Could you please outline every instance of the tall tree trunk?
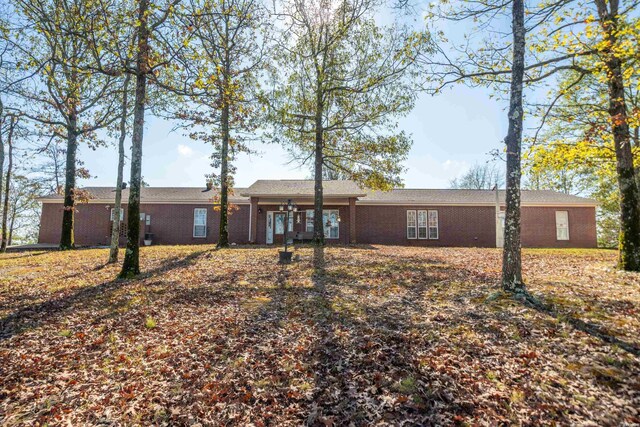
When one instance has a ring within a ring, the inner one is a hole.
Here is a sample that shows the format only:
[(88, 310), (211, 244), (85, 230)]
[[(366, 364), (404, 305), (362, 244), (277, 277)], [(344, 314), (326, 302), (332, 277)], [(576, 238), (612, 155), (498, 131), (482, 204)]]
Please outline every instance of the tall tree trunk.
[[(222, 95), (223, 105), (221, 115), (222, 145), (221, 150), (220, 194), (220, 216), (218, 248), (229, 247), (228, 232), (228, 193), (229, 189), (228, 162), (228, 156), (230, 136), (229, 118), (230, 110), (228, 95), (224, 89)], [(225, 76), (225, 81), (222, 87), (226, 88), (228, 83), (228, 77)]]
[(8, 161), (5, 185), (3, 209), (2, 214), (2, 239), (0, 245), (0, 252), (6, 252), (8, 241), (8, 230), (7, 223), (9, 208), (10, 187), (12, 170), (13, 156), (13, 134), (16, 120), (15, 116), (11, 116), (10, 121), (7, 141), (8, 149)]
[(64, 202), (62, 224), (62, 230), (60, 244), (60, 250), (66, 250), (75, 248), (74, 235), (75, 200), (76, 174), (77, 138), (77, 118), (73, 112), (69, 118), (69, 125), (67, 131), (66, 169), (65, 174)]
[(520, 207), (521, 157), (521, 149), (523, 118), (523, 86), (525, 47), (524, 0), (514, 0), (512, 4), (513, 59), (511, 83), (508, 133), (505, 139), (507, 151), (506, 180), (506, 205), (504, 235), (502, 282), (503, 289), (510, 292), (521, 292), (525, 290), (522, 278), (521, 266)]
[(314, 185), (314, 226), (313, 243), (318, 246), (324, 245), (325, 241), (324, 236), (323, 211), (323, 139), (324, 133), (322, 120), (323, 106), (323, 94), (321, 88), (321, 83), (319, 83), (317, 91), (316, 102), (315, 129)]
[(128, 99), (128, 95), (130, 78), (130, 74), (127, 74), (124, 82), (123, 95), (121, 107), (121, 115), (119, 126), (118, 157), (117, 178), (114, 211), (114, 216), (112, 222), (112, 228), (110, 249), (110, 253), (108, 263), (116, 263), (118, 259), (120, 226), (120, 218), (122, 195), (123, 174), (125, 153), (126, 125), (127, 119)]
[(10, 223), (9, 228), (8, 245), (11, 246), (13, 241), (13, 234), (16, 216), (15, 206), (12, 210)]
[(635, 173), (634, 164), (625, 98), (624, 83), (621, 59), (616, 56), (613, 48), (618, 44), (618, 1), (605, 2), (604, 0), (595, 0), (607, 47), (604, 53), (608, 79), (609, 112), (616, 156), (616, 165), (620, 199), (619, 268), (629, 271), (640, 271), (640, 212), (638, 188)]
[[(633, 139), (635, 147), (638, 148), (640, 147), (640, 127), (635, 127), (633, 133)], [(639, 193), (640, 191), (640, 163), (636, 162), (634, 163), (635, 169), (635, 175), (636, 185), (638, 188)]]
[(147, 73), (149, 72), (149, 37), (148, 18), (149, 0), (139, 0), (138, 18), (140, 23), (138, 30), (138, 40), (136, 64), (136, 82), (132, 139), (131, 178), (128, 207), (128, 222), (127, 245), (120, 277), (130, 277), (140, 273), (139, 261), (140, 201), (142, 150), (146, 96)]
[(2, 129), (4, 118), (2, 115), (2, 104), (0, 100), (0, 201), (2, 200), (2, 196), (3, 190), (2, 188), (4, 169), (5, 154), (4, 147), (4, 141), (2, 135)]

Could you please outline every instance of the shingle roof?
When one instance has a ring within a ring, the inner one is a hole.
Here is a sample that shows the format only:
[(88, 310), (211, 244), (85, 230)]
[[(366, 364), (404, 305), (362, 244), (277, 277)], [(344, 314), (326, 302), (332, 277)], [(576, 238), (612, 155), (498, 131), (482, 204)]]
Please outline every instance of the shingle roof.
[[(324, 197), (358, 197), (358, 204), (381, 204), (488, 205), (495, 205), (495, 192), (490, 190), (436, 189), (395, 189), (388, 192), (374, 191), (363, 191), (354, 181), (324, 181)], [(268, 197), (286, 196), (295, 197), (313, 197), (314, 185), (313, 180), (259, 180), (247, 188), (234, 188), (234, 193), (230, 198), (231, 203), (249, 203), (249, 196)], [(141, 202), (146, 203), (210, 203), (217, 194), (216, 190), (207, 190), (201, 187), (143, 187), (141, 191)], [(522, 205), (585, 205), (594, 206), (598, 204), (595, 200), (547, 190), (522, 190), (521, 197)], [(92, 196), (92, 201), (113, 202), (115, 198), (115, 187), (85, 187)], [(62, 195), (50, 195), (40, 198), (41, 201), (62, 201)], [(124, 189), (122, 196), (125, 203), (129, 196), (129, 189)], [(501, 203), (504, 203), (504, 189), (499, 194)]]
[[(283, 196), (314, 197), (314, 180), (258, 180), (244, 191), (238, 194), (246, 196), (270, 197)], [(346, 180), (327, 180), (323, 182), (323, 195), (326, 197), (364, 197), (366, 194), (355, 182)]]
[[(143, 187), (141, 190), (141, 201), (145, 203), (162, 202), (171, 202), (175, 203), (186, 202), (198, 202), (207, 203), (213, 200), (217, 193), (215, 189), (211, 190), (201, 187)], [(93, 201), (108, 201), (113, 202), (115, 199), (115, 187), (86, 187), (82, 189), (89, 192)], [(240, 192), (244, 191), (244, 188), (234, 188), (234, 194), (229, 197), (230, 201), (235, 203), (248, 202), (248, 198), (240, 196)], [(49, 200), (63, 200), (62, 196), (54, 194), (40, 198), (44, 201)], [(126, 202), (129, 196), (129, 188), (122, 190), (122, 200)]]
[[(495, 204), (496, 198), (495, 191), (489, 190), (454, 189), (395, 189), (388, 192), (370, 191), (367, 195), (359, 200), (364, 203), (385, 203), (454, 204)], [(544, 204), (555, 205), (598, 205), (597, 201), (591, 199), (548, 190), (521, 190), (521, 203), (527, 205)], [(500, 203), (505, 203), (505, 190), (499, 190)]]

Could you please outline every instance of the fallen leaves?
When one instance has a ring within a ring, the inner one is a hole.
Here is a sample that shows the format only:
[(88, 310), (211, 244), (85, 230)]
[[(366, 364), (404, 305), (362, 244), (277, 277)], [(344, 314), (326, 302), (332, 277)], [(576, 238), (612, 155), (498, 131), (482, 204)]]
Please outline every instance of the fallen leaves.
[[(640, 424), (640, 360), (622, 350), (576, 330), (564, 321), (527, 308), (498, 289), (500, 251), (491, 249), (368, 247), (330, 247), (323, 250), (324, 263), (315, 264), (312, 248), (297, 248), (302, 260), (286, 267), (277, 265), (277, 248), (239, 248), (215, 251), (208, 246), (142, 248), (143, 275), (133, 280), (115, 280), (118, 266), (104, 265), (106, 250), (11, 254), (0, 256), (0, 419), (4, 425), (39, 424), (271, 425), (472, 424)], [(524, 253), (525, 276), (529, 289), (564, 316), (573, 316), (597, 324), (620, 340), (639, 346), (640, 276), (616, 273), (614, 252), (589, 250), (529, 250)]]

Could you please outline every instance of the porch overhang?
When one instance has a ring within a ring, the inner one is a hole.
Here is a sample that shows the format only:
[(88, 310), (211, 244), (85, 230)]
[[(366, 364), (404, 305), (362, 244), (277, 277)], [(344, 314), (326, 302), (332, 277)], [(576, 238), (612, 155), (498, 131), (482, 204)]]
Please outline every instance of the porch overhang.
[[(251, 196), (256, 199), (258, 205), (278, 205), (290, 199), (298, 206), (314, 206), (314, 197), (304, 197), (288, 195), (283, 195), (281, 196), (275, 196), (265, 197)], [(335, 197), (323, 197), (323, 205), (349, 205), (349, 200), (355, 197)]]
[[(239, 194), (244, 197), (253, 197), (260, 198), (261, 202), (267, 200), (276, 200), (280, 202), (284, 199), (293, 199), (303, 201), (310, 199), (313, 201), (315, 194), (315, 182), (311, 180), (258, 180)], [(343, 199), (348, 202), (350, 198), (366, 197), (366, 192), (362, 189), (353, 181), (343, 181), (331, 180), (323, 182), (323, 198), (328, 199)]]

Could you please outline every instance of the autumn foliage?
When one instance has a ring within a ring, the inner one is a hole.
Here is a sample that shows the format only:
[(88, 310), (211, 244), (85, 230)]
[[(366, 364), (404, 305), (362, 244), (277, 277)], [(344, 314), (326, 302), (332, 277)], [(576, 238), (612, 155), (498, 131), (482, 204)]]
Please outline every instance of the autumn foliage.
[(615, 271), (616, 252), (599, 250), (524, 250), (524, 276), (530, 292), (556, 308), (556, 317), (527, 307), (500, 291), (500, 251), (495, 249), (364, 247), (298, 248), (299, 260), (288, 266), (278, 266), (276, 248), (238, 248), (218, 250), (206, 246), (142, 248), (141, 257), (146, 270), (135, 280), (114, 280), (118, 266), (104, 264), (107, 250), (9, 253), (0, 257), (0, 415), (3, 425), (152, 425), (341, 425), (402, 424), (414, 425), (583, 424), (616, 425), (640, 423), (640, 358), (573, 327), (568, 319), (577, 318), (599, 326), (605, 333), (636, 348), (640, 345), (640, 276)]

